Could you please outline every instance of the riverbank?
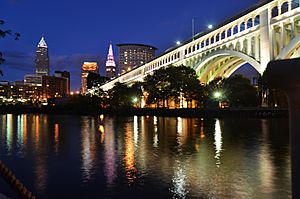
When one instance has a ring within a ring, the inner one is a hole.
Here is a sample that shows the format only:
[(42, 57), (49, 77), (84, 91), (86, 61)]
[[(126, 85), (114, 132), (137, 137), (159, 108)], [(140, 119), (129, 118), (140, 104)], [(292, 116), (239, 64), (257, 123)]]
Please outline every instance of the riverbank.
[(27, 114), (31, 113), (52, 114), (68, 114), (91, 115), (96, 115), (103, 114), (110, 115), (131, 116), (135, 115), (140, 116), (157, 116), (180, 117), (212, 117), (216, 118), (229, 117), (242, 117), (265, 118), (288, 118), (288, 109), (270, 108), (238, 108), (216, 109), (146, 109), (134, 108), (112, 109), (106, 108), (108, 109), (82, 108), (69, 108), (45, 106), (45, 107), (14, 106), (0, 106), (0, 114)]

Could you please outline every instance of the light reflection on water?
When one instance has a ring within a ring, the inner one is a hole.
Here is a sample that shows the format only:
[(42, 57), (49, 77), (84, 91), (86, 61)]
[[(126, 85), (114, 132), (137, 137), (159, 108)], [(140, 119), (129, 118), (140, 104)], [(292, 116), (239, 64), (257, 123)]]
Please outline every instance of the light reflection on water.
[[(241, 120), (226, 119), (188, 118), (136, 117), (108, 117), (103, 115), (95, 117), (90, 116), (16, 115), (7, 114), (0, 117), (1, 130), (0, 145), (1, 160), (5, 162), (20, 176), (25, 178), (26, 185), (41, 198), (70, 198), (75, 197), (86, 198), (122, 198), (126, 196), (134, 198), (245, 198), (291, 198), (290, 183), (290, 168), (287, 120), (276, 119), (272, 120), (247, 119)], [(13, 198), (12, 190), (0, 190)]]
[[(105, 135), (104, 150), (104, 154), (105, 158), (104, 165), (105, 170), (104, 171), (106, 178), (106, 185), (108, 188), (112, 188), (115, 186), (115, 182), (117, 177), (116, 170), (117, 165), (116, 164), (116, 160), (117, 152), (115, 148), (116, 147), (115, 144), (116, 140), (115, 139), (115, 134), (113, 130), (113, 127), (112, 120), (105, 120), (105, 131), (106, 131)], [(103, 135), (104, 133), (104, 128), (103, 130)]]
[(126, 175), (128, 182), (128, 184), (130, 184), (134, 183), (137, 178), (137, 169), (135, 163), (135, 144), (134, 146), (132, 127), (130, 124), (127, 124), (125, 128), (124, 143), (125, 141), (124, 148), (124, 162)]
[(215, 149), (215, 158), (217, 162), (216, 163), (217, 167), (219, 167), (221, 163), (221, 162), (220, 158), (221, 160), (222, 144), (222, 133), (220, 124), (220, 120), (218, 118), (215, 123), (214, 141)]
[(95, 137), (94, 138), (95, 132), (95, 122), (94, 118), (92, 118), (85, 117), (82, 121), (81, 137), (82, 141), (81, 140), (82, 146), (81, 152), (82, 158), (82, 172), (83, 182), (88, 182), (92, 177), (95, 172), (95, 167), (97, 155), (95, 150), (96, 146)]

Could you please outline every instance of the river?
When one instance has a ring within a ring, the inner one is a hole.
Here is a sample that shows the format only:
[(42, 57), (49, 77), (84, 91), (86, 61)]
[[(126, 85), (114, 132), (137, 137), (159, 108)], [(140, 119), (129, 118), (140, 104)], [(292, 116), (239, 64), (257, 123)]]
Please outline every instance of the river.
[[(8, 114), (0, 116), (0, 158), (30, 190), (39, 198), (192, 198), (228, 198), (232, 199), (249, 198), (291, 198), (291, 178), (288, 119), (234, 119), (149, 117), (123, 117), (64, 115), (26, 114), (20, 115)], [(17, 198), (16, 194), (1, 177), (0, 182), (0, 192), (11, 198)]]

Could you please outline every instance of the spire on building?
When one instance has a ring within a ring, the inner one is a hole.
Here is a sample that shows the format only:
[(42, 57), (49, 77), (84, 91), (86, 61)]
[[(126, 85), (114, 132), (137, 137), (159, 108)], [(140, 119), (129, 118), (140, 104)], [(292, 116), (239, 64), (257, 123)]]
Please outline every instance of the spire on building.
[(114, 59), (113, 50), (112, 45), (110, 42), (109, 50), (106, 63), (106, 67), (110, 66), (111, 67), (116, 67), (116, 65)]
[(116, 64), (114, 58), (112, 45), (110, 42), (109, 51), (107, 56), (106, 67), (106, 76), (110, 78), (111, 78), (115, 77), (116, 73)]
[(45, 41), (44, 37), (42, 37), (37, 47), (36, 52), (35, 60), (36, 72), (37, 75), (44, 75), (48, 76), (50, 72), (49, 60), (48, 47)]
[(45, 41), (44, 37), (42, 37), (38, 45), (38, 47), (42, 47), (47, 48), (48, 47)]

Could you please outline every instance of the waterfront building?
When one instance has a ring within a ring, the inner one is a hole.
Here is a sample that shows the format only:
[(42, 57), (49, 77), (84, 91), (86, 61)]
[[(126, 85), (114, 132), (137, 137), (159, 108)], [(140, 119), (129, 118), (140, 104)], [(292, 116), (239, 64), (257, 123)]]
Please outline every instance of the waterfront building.
[(70, 72), (66, 71), (55, 71), (54, 75), (55, 77), (66, 78), (67, 80), (67, 94), (71, 93), (70, 92)]
[(45, 99), (57, 97), (63, 97), (67, 95), (68, 85), (68, 78), (63, 77), (49, 76), (43, 76), (42, 81), (43, 95), (43, 99)]
[(81, 83), (81, 93), (84, 94), (87, 92), (87, 77), (90, 72), (94, 73), (99, 74), (99, 68), (97, 62), (84, 62), (84, 64), (82, 66)]
[(106, 77), (112, 78), (116, 76), (116, 64), (114, 58), (112, 44), (110, 44), (109, 49), (109, 50), (106, 63)]
[(155, 52), (158, 48), (149, 45), (139, 44), (118, 44), (119, 52), (119, 73), (122, 74), (128, 71), (129, 71), (136, 66), (141, 65), (146, 63), (155, 57)]
[(48, 47), (45, 41), (44, 37), (42, 37), (37, 47), (35, 59), (36, 74), (39, 75), (43, 76), (44, 75), (49, 75), (50, 72), (49, 61)]
[(22, 83), (24, 81), (19, 81), (11, 83), (2, 81), (1, 83), (0, 81), (0, 97), (1, 101), (7, 101), (7, 99), (9, 103), (14, 103), (18, 101), (24, 101), (22, 102), (29, 100), (40, 100), (38, 99), (42, 98), (42, 86), (31, 85)]
[(9, 89), (9, 82), (7, 81), (0, 81), (0, 99), (2, 99), (7, 98)]

